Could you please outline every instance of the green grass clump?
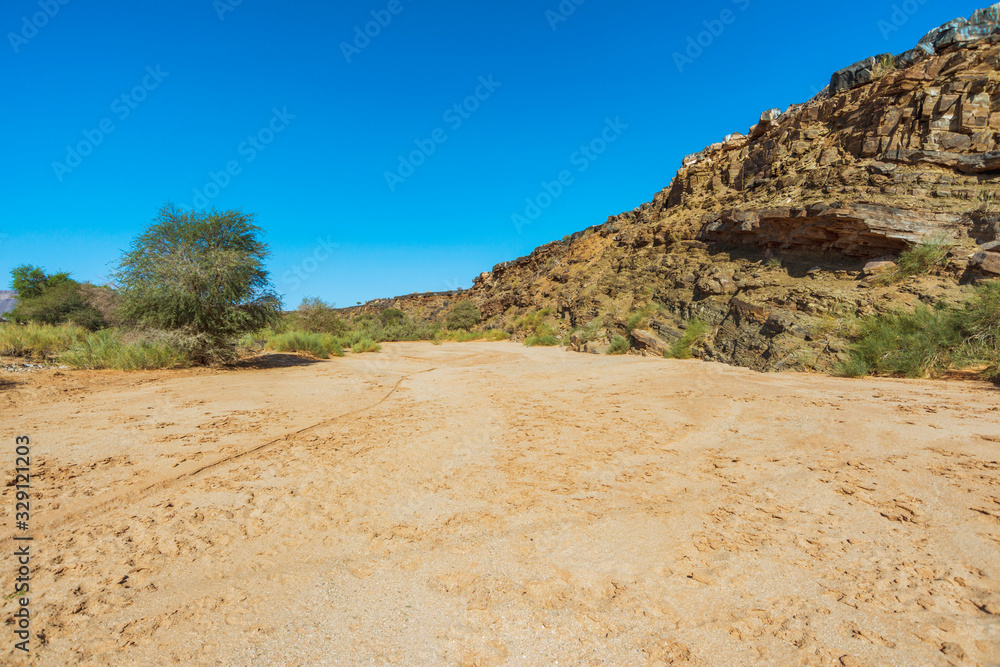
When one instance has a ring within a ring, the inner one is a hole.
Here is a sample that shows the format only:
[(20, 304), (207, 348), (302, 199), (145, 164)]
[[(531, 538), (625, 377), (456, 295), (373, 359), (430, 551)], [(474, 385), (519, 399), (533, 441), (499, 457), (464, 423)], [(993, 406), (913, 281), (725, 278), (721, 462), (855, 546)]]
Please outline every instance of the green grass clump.
[(944, 237), (937, 237), (928, 240), (901, 253), (896, 266), (881, 273), (874, 281), (875, 285), (888, 286), (901, 282), (912, 276), (927, 274), (937, 266), (945, 266), (947, 262), (947, 255), (952, 246)]
[(540, 331), (550, 328), (546, 321), (553, 313), (552, 308), (544, 308), (531, 313), (528, 313), (521, 317), (515, 322), (515, 326), (519, 329), (528, 331), (537, 335), (541, 335)]
[(559, 339), (552, 335), (533, 335), (526, 338), (524, 345), (530, 347), (538, 346), (549, 347), (559, 346), (561, 342)]
[(711, 329), (707, 324), (697, 319), (689, 320), (684, 336), (674, 343), (664, 356), (668, 358), (679, 359), (691, 359), (693, 355), (692, 349), (695, 344), (705, 339)]
[(368, 338), (362, 338), (352, 345), (351, 350), (353, 354), (374, 353), (380, 352), (382, 348), (380, 344)]
[(266, 347), (277, 352), (300, 353), (308, 354), (318, 359), (328, 359), (332, 356), (344, 356), (341, 346), (333, 335), (329, 334), (314, 333), (298, 331), (272, 335), (267, 341)]
[(191, 365), (190, 353), (181, 343), (167, 338), (152, 338), (129, 334), (114, 330), (103, 330), (88, 335), (69, 350), (58, 356), (59, 362), (78, 369), (134, 371), (180, 368)]
[(37, 360), (46, 360), (70, 349), (80, 341), (86, 338), (89, 332), (84, 328), (73, 324), (56, 325), (34, 324), (20, 325), (12, 324), (0, 324), (0, 355), (31, 358)]
[(637, 329), (643, 329), (648, 327), (651, 318), (665, 310), (664, 306), (658, 303), (650, 303), (645, 306), (630, 313), (626, 320), (626, 331), (628, 334)]
[(618, 335), (613, 338), (613, 339), (607, 353), (611, 355), (622, 355), (626, 354), (630, 351), (631, 347), (629, 340), (622, 336)]
[(878, 80), (884, 77), (896, 69), (896, 61), (894, 56), (890, 55), (884, 55), (877, 60), (872, 72), (873, 79)]

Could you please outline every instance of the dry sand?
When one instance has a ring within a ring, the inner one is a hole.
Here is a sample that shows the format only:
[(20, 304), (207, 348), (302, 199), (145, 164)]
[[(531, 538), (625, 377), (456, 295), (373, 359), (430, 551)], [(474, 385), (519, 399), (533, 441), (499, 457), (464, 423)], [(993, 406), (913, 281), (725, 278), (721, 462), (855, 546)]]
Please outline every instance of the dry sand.
[[(33, 533), (32, 627), (38, 634), (29, 659), (12, 650), (14, 599), (3, 601), (2, 663), (48, 665), (665, 665), (1000, 665), (1000, 392), (987, 384), (851, 380), (797, 374), (767, 375), (706, 363), (590, 356), (509, 344), (396, 344), (381, 353), (313, 363), (277, 356), (279, 367), (126, 374), (49, 371), (0, 377), (0, 470), (12, 485), (15, 434), (33, 437)], [(0, 567), (5, 594), (12, 590), (14, 488), (6, 486), (0, 499)]]

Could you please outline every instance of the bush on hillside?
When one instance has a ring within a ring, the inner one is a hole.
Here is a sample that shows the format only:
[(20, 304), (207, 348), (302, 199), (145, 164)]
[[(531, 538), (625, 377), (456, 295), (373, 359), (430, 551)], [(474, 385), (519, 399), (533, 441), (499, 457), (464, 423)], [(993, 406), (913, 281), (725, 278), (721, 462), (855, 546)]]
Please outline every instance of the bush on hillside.
[(533, 335), (526, 338), (524, 345), (530, 347), (538, 346), (549, 347), (559, 346), (561, 342), (559, 339), (551, 335)]
[(335, 309), (333, 304), (329, 304), (318, 298), (304, 298), (297, 310), (287, 316), (289, 327), (294, 330), (300, 330), (315, 333), (328, 333), (339, 337), (347, 328), (347, 324)]
[(445, 323), (448, 329), (455, 330), (461, 329), (468, 330), (482, 321), (482, 314), (479, 308), (471, 301), (462, 301), (451, 310), (446, 317)]
[(679, 359), (689, 359), (693, 357), (693, 346), (697, 343), (702, 341), (707, 337), (711, 329), (707, 324), (697, 319), (692, 319), (687, 324), (687, 328), (683, 336), (673, 344), (664, 356), (668, 358)]
[(622, 355), (626, 354), (630, 351), (631, 347), (629, 340), (622, 336), (616, 335), (612, 340), (609, 348), (606, 354), (613, 355)]
[(352, 345), (351, 352), (355, 354), (372, 353), (380, 352), (382, 348), (380, 344), (369, 338), (362, 338)]
[(984, 376), (994, 380), (1000, 373), (1000, 283), (989, 283), (978, 288), (971, 298), (959, 307), (941, 305), (935, 308), (920, 305), (912, 311), (896, 311), (871, 317), (862, 321), (850, 351), (850, 358), (838, 368), (840, 374), (853, 377), (877, 375), (918, 378), (955, 368), (985, 366)]

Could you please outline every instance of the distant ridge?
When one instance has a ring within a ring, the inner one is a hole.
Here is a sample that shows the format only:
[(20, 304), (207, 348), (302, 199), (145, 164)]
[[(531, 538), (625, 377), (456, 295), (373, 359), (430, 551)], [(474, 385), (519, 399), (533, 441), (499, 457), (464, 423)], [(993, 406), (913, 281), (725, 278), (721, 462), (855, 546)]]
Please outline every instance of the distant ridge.
[(0, 316), (4, 315), (12, 311), (17, 306), (17, 292), (13, 291), (0, 291)]

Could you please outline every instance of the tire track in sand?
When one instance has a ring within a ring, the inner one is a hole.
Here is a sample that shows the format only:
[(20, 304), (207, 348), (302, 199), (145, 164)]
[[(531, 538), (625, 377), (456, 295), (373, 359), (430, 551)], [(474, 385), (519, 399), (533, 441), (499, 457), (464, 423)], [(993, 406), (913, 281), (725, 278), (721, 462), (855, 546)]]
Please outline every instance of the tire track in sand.
[[(359, 415), (379, 407), (395, 394), (403, 382), (417, 375), (435, 371), (440, 367), (433, 367), (428, 369), (408, 373), (399, 378), (393, 387), (380, 399), (373, 404), (344, 413), (274, 438), (262, 444), (208, 462), (188, 471), (156, 481), (140, 489), (104, 498), (79, 509), (71, 509), (55, 519), (42, 523), (36, 522), (35, 530), (42, 530), (66, 525), (85, 519), (115, 503), (125, 504), (139, 500), (160, 491), (177, 486), (180, 482), (190, 482), (219, 467), (245, 458), (249, 456), (271, 450), (281, 445), (293, 443), (295, 438), (345, 419)], [(13, 540), (15, 533), (11, 532), (0, 536), (0, 546)]]

